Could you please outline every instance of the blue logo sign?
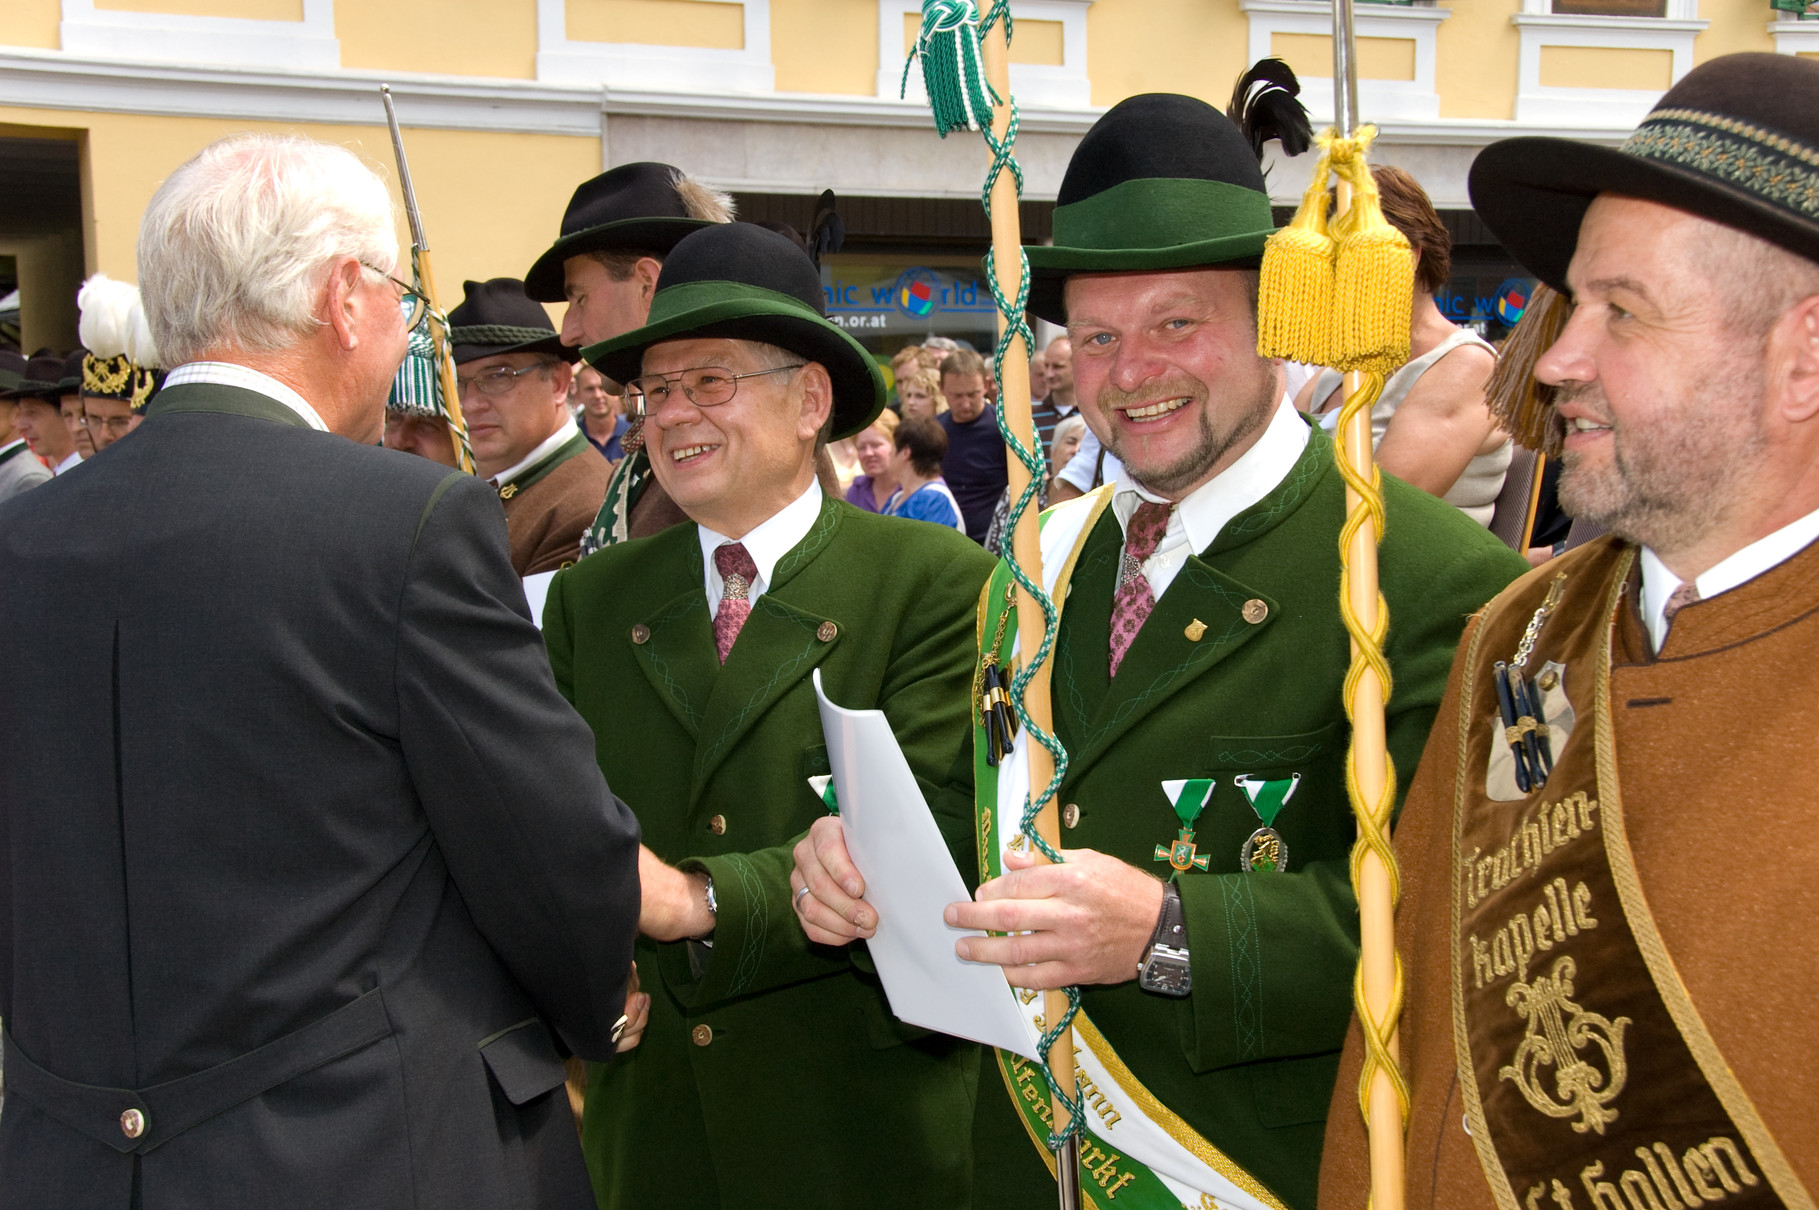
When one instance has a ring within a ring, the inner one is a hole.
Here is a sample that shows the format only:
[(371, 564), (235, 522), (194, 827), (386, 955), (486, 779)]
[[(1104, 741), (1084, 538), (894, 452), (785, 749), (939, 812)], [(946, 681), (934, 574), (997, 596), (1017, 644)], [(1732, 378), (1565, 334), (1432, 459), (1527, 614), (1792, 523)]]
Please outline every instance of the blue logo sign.
[(1526, 310), (1531, 293), (1531, 285), (1523, 279), (1508, 279), (1499, 285), (1493, 307), (1493, 313), (1498, 321), (1507, 327), (1514, 327)]

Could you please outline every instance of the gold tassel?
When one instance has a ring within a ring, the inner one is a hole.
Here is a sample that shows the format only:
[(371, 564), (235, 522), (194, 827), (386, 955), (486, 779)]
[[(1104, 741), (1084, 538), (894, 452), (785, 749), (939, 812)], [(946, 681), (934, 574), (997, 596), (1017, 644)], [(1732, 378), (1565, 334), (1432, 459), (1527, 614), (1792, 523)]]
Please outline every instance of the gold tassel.
[(1574, 311), (1570, 299), (1544, 284), (1537, 284), (1522, 315), (1504, 343), (1486, 389), (1486, 404), (1503, 429), (1519, 444), (1555, 458), (1562, 452), (1564, 430), (1554, 406), (1556, 388), (1533, 377), (1537, 360), (1557, 341)]
[(1377, 187), (1365, 157), (1377, 129), (1365, 125), (1354, 139), (1334, 140), (1330, 152), (1333, 172), (1352, 186), (1349, 208), (1334, 222), (1334, 306), (1331, 359), (1326, 364), (1340, 370), (1391, 374), (1408, 360), (1415, 260), (1407, 240), (1382, 214)]
[(1318, 138), (1322, 152), (1299, 208), (1290, 224), (1268, 238), (1261, 265), (1258, 318), (1258, 354), (1263, 357), (1277, 357), (1316, 366), (1329, 364), (1334, 282), (1333, 245), (1327, 226), (1329, 166), (1327, 153), (1333, 138), (1330, 131)]

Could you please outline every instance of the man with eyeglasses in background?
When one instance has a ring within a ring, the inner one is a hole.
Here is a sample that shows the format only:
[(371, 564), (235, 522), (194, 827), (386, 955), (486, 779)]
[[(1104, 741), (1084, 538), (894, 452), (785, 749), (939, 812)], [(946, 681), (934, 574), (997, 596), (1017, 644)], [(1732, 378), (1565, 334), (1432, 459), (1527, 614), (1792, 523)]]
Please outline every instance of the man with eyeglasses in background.
[(566, 400), (572, 373), (567, 352), (542, 306), (528, 298), (521, 280), (496, 277), (486, 282), (465, 281), (465, 301), (450, 312), (450, 336), (458, 388), (478, 473), (493, 483), (505, 512), (512, 565), (522, 577), (551, 572), (576, 559), (580, 541), (605, 498), (612, 467), (593, 454), (568, 409)]
[(553, 577), (543, 625), (557, 687), (595, 728), (597, 760), (643, 825), (638, 970), (653, 1007), (640, 1052), (630, 1063), (592, 1069), (582, 1139), (602, 1210), (968, 1208), (977, 1046), (897, 1023), (863, 952), (812, 945), (794, 919), (791, 844), (829, 810), (816, 779), (830, 772), (812, 678), (842, 707), (882, 710), (936, 815), (959, 844), (971, 844), (969, 722), (975, 605), (992, 560), (957, 531), (864, 513), (819, 486), (816, 458), (825, 443), (865, 429), (884, 405), (883, 376), (871, 356), (824, 315), (819, 272), (797, 242), (754, 224), (709, 225), (681, 239), (664, 263), (646, 325), (590, 349), (590, 360), (640, 407), (654, 477), (691, 523), (603, 549)]

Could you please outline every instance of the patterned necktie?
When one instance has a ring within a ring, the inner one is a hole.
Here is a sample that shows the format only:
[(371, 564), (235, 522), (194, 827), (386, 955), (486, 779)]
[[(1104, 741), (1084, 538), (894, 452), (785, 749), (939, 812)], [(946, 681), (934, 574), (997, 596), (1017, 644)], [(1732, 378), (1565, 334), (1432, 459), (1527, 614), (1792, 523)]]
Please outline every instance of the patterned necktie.
[(1140, 567), (1154, 552), (1166, 529), (1172, 505), (1143, 501), (1136, 509), (1126, 528), (1126, 541), (1113, 603), (1110, 633), (1110, 674), (1115, 677), (1124, 656), (1155, 605), (1155, 599), (1149, 582)]
[(719, 546), (714, 553), (715, 565), (723, 580), (723, 595), (714, 619), (714, 631), (719, 658), (723, 665), (751, 610), (749, 595), (751, 585), (757, 574), (756, 564), (742, 543), (731, 543)]
[(1664, 606), (1663, 615), (1664, 622), (1670, 625), (1678, 612), (1683, 608), (1700, 600), (1700, 595), (1694, 582), (1684, 582), (1671, 593)]

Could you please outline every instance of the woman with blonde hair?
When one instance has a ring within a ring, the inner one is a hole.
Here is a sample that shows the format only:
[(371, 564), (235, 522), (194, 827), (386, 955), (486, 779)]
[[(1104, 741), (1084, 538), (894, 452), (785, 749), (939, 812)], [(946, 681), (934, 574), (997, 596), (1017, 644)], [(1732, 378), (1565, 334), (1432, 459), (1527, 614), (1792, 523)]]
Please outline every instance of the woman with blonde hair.
[(851, 439), (856, 449), (861, 473), (855, 477), (845, 496), (848, 502), (868, 512), (880, 513), (898, 487), (892, 464), (895, 435), (899, 422), (897, 414), (885, 408), (871, 424)]
[(948, 410), (946, 402), (941, 393), (939, 372), (925, 367), (920, 367), (898, 381), (899, 411), (903, 419), (918, 417), (931, 420)]

